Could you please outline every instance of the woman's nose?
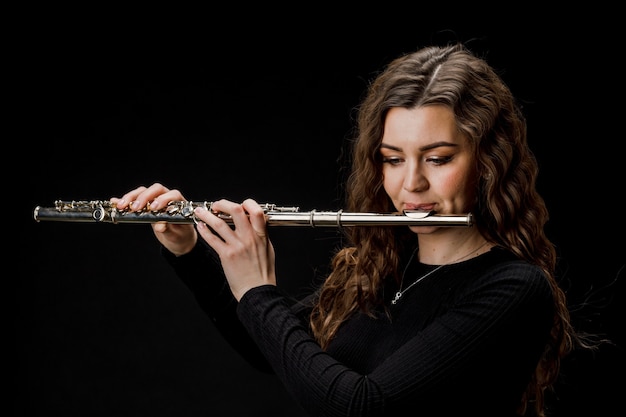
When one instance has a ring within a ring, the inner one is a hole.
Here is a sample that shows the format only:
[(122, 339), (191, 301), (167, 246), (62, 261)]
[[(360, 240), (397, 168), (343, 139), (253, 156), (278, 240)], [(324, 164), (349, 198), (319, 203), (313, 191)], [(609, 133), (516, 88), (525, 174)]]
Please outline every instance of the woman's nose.
[(407, 171), (406, 169), (403, 185), (405, 190), (412, 192), (422, 191), (428, 188), (428, 182), (426, 177), (421, 170), (419, 166), (407, 166)]

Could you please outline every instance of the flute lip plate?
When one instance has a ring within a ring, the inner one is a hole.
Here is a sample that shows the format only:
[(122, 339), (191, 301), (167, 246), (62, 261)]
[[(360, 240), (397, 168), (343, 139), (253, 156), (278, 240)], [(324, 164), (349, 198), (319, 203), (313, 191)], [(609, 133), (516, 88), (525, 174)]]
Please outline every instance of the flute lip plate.
[(424, 218), (429, 216), (435, 213), (434, 211), (422, 210), (404, 210), (402, 213), (408, 217), (415, 218)]

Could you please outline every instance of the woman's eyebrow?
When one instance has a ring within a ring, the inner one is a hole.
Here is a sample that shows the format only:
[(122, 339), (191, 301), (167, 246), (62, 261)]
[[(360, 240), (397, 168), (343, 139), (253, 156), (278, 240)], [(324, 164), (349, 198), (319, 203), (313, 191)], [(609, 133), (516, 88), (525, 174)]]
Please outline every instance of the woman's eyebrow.
[(421, 151), (425, 151), (433, 149), (440, 147), (458, 147), (459, 145), (460, 144), (449, 142), (443, 141), (439, 141), (424, 146), (419, 148)]
[(383, 143), (381, 143), (381, 148), (384, 148), (396, 151), (402, 151), (402, 148), (398, 147)]
[[(440, 147), (458, 147), (458, 144), (444, 141), (440, 141), (425, 145), (419, 148), (420, 151), (425, 151), (433, 149)], [(402, 151), (402, 148), (385, 143), (381, 143), (381, 148), (389, 149), (396, 151)]]

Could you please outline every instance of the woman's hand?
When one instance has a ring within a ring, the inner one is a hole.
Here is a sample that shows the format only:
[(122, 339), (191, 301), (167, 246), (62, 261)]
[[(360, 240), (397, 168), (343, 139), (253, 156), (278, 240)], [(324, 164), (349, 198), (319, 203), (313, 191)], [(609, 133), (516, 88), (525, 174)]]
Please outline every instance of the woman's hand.
[[(149, 209), (155, 211), (163, 208), (171, 201), (186, 201), (181, 192), (175, 189), (171, 190), (159, 183), (156, 183), (148, 187), (141, 186), (127, 193), (120, 198), (111, 198), (111, 203), (115, 204), (118, 209), (128, 209), (133, 212), (141, 210), (149, 206)], [(175, 255), (178, 256), (185, 254), (191, 251), (197, 242), (197, 234), (193, 224), (176, 224), (164, 222), (152, 223), (153, 230), (159, 242)]]
[(219, 217), (203, 208), (195, 208), (195, 215), (200, 221), (197, 226), (198, 233), (219, 255), (223, 268), (233, 294), (238, 301), (249, 289), (266, 284), (276, 285), (274, 248), (266, 234), (267, 228), (264, 209), (253, 199), (247, 199), (241, 204), (225, 200), (213, 202), (211, 209), (216, 213), (222, 213), (232, 218), (232, 226)]

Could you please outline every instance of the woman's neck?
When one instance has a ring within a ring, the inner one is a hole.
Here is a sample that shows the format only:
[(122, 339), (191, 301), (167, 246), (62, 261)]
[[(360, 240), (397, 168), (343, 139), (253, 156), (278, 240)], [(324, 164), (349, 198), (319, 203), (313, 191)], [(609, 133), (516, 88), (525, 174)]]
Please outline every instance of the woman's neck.
[(419, 246), (418, 259), (421, 263), (433, 265), (438, 265), (451, 264), (467, 260), (489, 251), (494, 245), (486, 240), (476, 229), (468, 230), (448, 230), (444, 232), (440, 229), (438, 232), (418, 235)]

